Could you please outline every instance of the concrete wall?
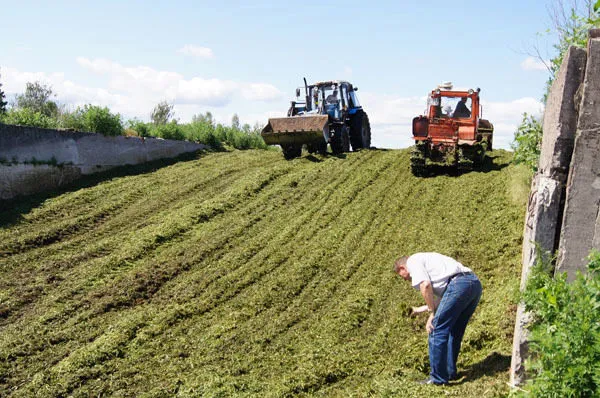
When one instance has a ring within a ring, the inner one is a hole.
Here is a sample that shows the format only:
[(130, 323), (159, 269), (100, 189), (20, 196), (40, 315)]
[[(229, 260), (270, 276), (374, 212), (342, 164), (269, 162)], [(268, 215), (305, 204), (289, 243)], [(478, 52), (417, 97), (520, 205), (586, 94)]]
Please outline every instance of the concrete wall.
[[(587, 54), (583, 49), (571, 47), (565, 55), (563, 62), (548, 95), (543, 121), (543, 138), (538, 171), (533, 178), (525, 221), (522, 258), (521, 290), (525, 286), (531, 267), (535, 264), (538, 253), (547, 256), (557, 249), (567, 177), (574, 145), (576, 127), (578, 122), (577, 103), (577, 94), (584, 78)], [(530, 319), (521, 303), (518, 308), (514, 334), (511, 369), (511, 385), (520, 385), (525, 379), (524, 360), (528, 353), (528, 340), (527, 325)]]
[(584, 271), (587, 263), (586, 258), (592, 248), (600, 248), (597, 243), (600, 239), (595, 230), (600, 229), (598, 216), (600, 208), (600, 61), (600, 38), (589, 40), (586, 74), (582, 87), (582, 96), (579, 108), (579, 117), (568, 181), (565, 207), (558, 253), (557, 272), (567, 272), (569, 280), (574, 280), (577, 270)]
[[(530, 269), (534, 265), (538, 251), (547, 256), (559, 252), (555, 272), (566, 272), (569, 280), (574, 280), (577, 271), (585, 271), (586, 259), (592, 248), (600, 250), (600, 31), (592, 29), (587, 50), (574, 48), (569, 49), (549, 93), (543, 120), (543, 141), (538, 171), (533, 179), (524, 232), (521, 289), (525, 287)], [(526, 378), (523, 365), (528, 353), (528, 330), (529, 316), (521, 304), (518, 308), (515, 328), (510, 376), (513, 387), (522, 384)]]
[(0, 124), (0, 199), (9, 199), (22, 195), (26, 195), (51, 189), (67, 184), (85, 175), (124, 165), (132, 165), (165, 158), (172, 158), (187, 152), (192, 152), (205, 148), (205, 145), (184, 141), (165, 140), (154, 138), (124, 137), (106, 137), (100, 134), (62, 131)]

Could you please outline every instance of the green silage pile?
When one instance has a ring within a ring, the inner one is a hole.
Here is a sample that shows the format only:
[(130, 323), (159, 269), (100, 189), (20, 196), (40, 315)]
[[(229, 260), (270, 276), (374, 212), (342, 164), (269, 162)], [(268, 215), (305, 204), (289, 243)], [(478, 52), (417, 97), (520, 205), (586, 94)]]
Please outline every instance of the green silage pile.
[[(286, 162), (277, 151), (251, 151), (209, 154), (150, 172), (112, 178), (42, 200), (36, 197), (1, 207), (0, 219), (0, 396), (195, 396), (218, 397), (241, 396), (357, 396), (488, 396), (506, 393), (518, 281), (526, 190), (520, 189), (523, 171), (509, 164), (511, 153), (496, 150), (484, 169), (457, 176), (444, 172), (429, 178), (415, 178), (409, 171), (409, 150), (371, 150), (338, 157), (306, 157)], [(484, 297), (465, 335), (459, 367), (464, 379), (450, 387), (417, 386), (413, 380), (424, 378), (428, 370), (425, 318), (405, 316), (408, 306), (421, 304), (419, 294), (390, 271), (397, 255), (434, 250), (455, 257), (477, 272), (484, 286)]]

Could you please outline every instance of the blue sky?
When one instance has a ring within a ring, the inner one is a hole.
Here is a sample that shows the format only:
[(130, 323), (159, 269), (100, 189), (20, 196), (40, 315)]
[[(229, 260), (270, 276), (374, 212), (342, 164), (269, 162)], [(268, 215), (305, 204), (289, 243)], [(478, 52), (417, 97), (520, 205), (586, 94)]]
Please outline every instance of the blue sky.
[(523, 111), (540, 114), (542, 107), (540, 101), (549, 72), (526, 53), (537, 43), (545, 55), (552, 56), (552, 36), (538, 37), (550, 25), (547, 8), (551, 1), (431, 1), (423, 2), (389, 1), (308, 1), (296, 8), (289, 2), (261, 1), (246, 2), (238, 1), (103, 2), (67, 1), (41, 2), (0, 0), (4, 37), (0, 44), (0, 80), (10, 99), (24, 90), (26, 81), (40, 81), (53, 86), (58, 101), (72, 107), (87, 103), (106, 106), (128, 118), (148, 120), (153, 106), (163, 99), (175, 105), (175, 116), (183, 122), (190, 120), (192, 115), (209, 111), (221, 122), (229, 123), (233, 113), (238, 113), (242, 122), (264, 124), (269, 116), (283, 116), (304, 75), (310, 81), (337, 79), (349, 80), (359, 87), (359, 97), (371, 120), (374, 146), (397, 148), (409, 146), (411, 118), (424, 111), (426, 94), (439, 83), (451, 80), (457, 87), (481, 87), (484, 113), (496, 127), (496, 144), (507, 149)]

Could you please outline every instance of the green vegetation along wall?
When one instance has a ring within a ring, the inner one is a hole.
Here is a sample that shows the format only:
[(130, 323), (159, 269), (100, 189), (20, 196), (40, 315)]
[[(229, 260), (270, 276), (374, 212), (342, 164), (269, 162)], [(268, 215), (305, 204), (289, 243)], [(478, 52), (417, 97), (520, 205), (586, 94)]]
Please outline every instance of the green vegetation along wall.
[[(436, 396), (477, 397), (507, 393), (508, 370), (520, 270), (521, 239), (529, 176), (518, 166), (510, 165), (511, 153), (495, 150), (484, 169), (458, 176), (443, 174), (428, 178), (415, 178), (409, 170), (409, 150), (371, 150), (334, 157), (305, 157), (286, 162), (278, 152), (252, 150), (214, 153), (153, 171), (147, 169), (131, 175), (107, 175), (103, 183), (82, 183), (81, 187), (53, 197), (34, 197), (0, 206), (0, 397), (61, 396), (128, 396), (151, 397), (182, 396), (261, 396), (272, 397), (297, 396)], [(414, 383), (428, 372), (425, 318), (408, 318), (408, 307), (422, 303), (417, 292), (390, 270), (397, 255), (425, 250), (438, 251), (458, 258), (478, 273), (484, 285), (483, 299), (466, 333), (459, 363), (461, 380), (448, 387), (422, 386)]]

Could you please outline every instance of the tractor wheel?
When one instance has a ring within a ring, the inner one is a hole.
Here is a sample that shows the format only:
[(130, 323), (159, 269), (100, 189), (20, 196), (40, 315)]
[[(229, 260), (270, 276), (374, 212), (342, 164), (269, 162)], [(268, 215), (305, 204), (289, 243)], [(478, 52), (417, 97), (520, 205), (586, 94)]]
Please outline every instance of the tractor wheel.
[(281, 145), (282, 149), (284, 157), (284, 158), (289, 160), (301, 156), (302, 149), (302, 145), (287, 144), (289, 145)]
[(426, 171), (425, 146), (424, 144), (416, 144), (411, 153), (411, 170), (413, 174), (418, 177), (421, 177), (425, 175)]
[(469, 148), (459, 147), (457, 153), (457, 158), (456, 164), (459, 171), (467, 172), (473, 170), (476, 151), (475, 148)]
[(474, 146), (473, 158), (473, 162), (476, 166), (480, 166), (484, 163), (486, 155), (486, 151), (487, 143), (485, 142), (483, 143), (479, 143)]
[(356, 151), (363, 148), (369, 148), (371, 145), (371, 135), (370, 124), (368, 116), (365, 112), (361, 112), (356, 114), (351, 123), (350, 136), (350, 141), (352, 146), (352, 150)]
[(350, 151), (349, 130), (347, 126), (342, 126), (340, 132), (336, 131), (333, 138), (331, 142), (331, 147), (333, 154), (339, 154), (344, 153)]
[(327, 143), (324, 141), (314, 144), (307, 144), (307, 148), (308, 152), (312, 154), (312, 153), (325, 154), (327, 150)]

